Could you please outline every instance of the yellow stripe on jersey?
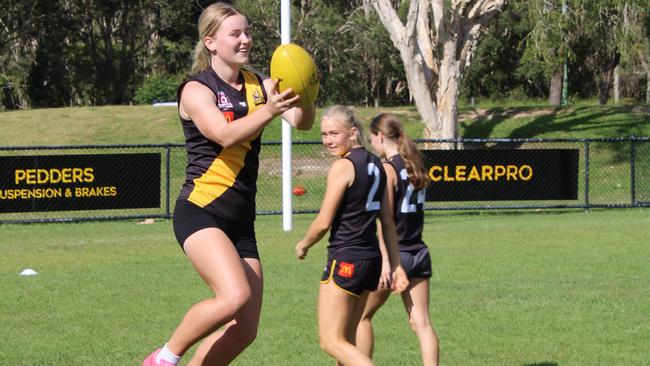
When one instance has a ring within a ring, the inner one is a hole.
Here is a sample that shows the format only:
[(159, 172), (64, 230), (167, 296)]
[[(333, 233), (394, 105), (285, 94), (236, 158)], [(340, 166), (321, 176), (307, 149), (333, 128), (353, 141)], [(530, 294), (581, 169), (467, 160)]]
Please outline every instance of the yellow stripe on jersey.
[[(226, 190), (233, 186), (239, 173), (244, 166), (244, 160), (247, 154), (251, 149), (251, 142), (255, 140), (262, 131), (237, 145), (227, 149), (223, 149), (203, 175), (193, 180), (194, 188), (188, 198), (189, 201), (201, 207), (205, 207), (217, 198), (221, 196)], [(241, 70), (244, 77), (247, 104), (248, 106), (248, 115), (251, 114), (265, 104), (261, 86), (255, 74), (245, 70)]]

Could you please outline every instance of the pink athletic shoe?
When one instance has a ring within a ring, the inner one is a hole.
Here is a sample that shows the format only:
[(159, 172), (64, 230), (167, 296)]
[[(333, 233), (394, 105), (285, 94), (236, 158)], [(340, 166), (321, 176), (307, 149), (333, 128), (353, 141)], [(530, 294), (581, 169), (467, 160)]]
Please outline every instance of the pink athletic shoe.
[(162, 349), (157, 349), (157, 350), (153, 352), (143, 361), (142, 366), (175, 366), (175, 365), (171, 363), (161, 359), (160, 363), (156, 362), (155, 360), (157, 355), (160, 351)]

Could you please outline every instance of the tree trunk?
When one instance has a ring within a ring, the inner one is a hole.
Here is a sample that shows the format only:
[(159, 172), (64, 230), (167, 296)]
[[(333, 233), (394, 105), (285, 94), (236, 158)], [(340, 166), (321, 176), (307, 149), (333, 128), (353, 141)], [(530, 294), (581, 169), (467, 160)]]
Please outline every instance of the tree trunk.
[(438, 122), (437, 124), (441, 129), (436, 137), (446, 139), (456, 139), (458, 136), (457, 103), (460, 87), (460, 83), (462, 78), (458, 63), (460, 62), (454, 57), (455, 53), (449, 51), (457, 49), (455, 43), (450, 41), (445, 44), (445, 48), (444, 57), (440, 65), (439, 74), (438, 87), (436, 95), (437, 115)]
[(646, 104), (650, 104), (650, 63), (644, 54), (639, 51), (640, 52), (640, 56), (641, 62), (646, 74), (646, 93), (645, 100)]
[[(425, 127), (424, 138), (444, 138), (442, 132), (442, 127), (440, 123), (434, 103), (434, 99), (429, 89), (423, 73), (418, 70), (419, 65), (412, 63), (404, 63), (406, 77), (410, 92)], [(407, 48), (403, 47), (400, 51), (403, 60), (416, 59)]]
[(609, 94), (612, 87), (614, 75), (614, 69), (619, 65), (620, 56), (617, 51), (603, 66), (602, 71), (602, 78), (599, 87), (599, 103), (601, 107), (607, 104), (609, 98)]
[(609, 94), (611, 87), (611, 82), (607, 81), (603, 81), (599, 87), (599, 104), (601, 107), (606, 105), (609, 99)]
[(388, 32), (393, 43), (399, 51), (404, 68), (410, 94), (425, 125), (424, 134), (426, 138), (441, 139), (454, 139), (458, 138), (457, 100), (464, 71), (469, 65), (482, 29), (493, 16), (500, 11), (505, 4), (505, 0), (455, 0), (450, 2), (446, 0), (414, 0), (409, 3), (406, 24), (402, 23), (396, 11), (394, 2), (389, 0), (370, 0)]
[(646, 104), (650, 104), (650, 70), (646, 70)]
[(549, 90), (549, 94), (548, 103), (553, 106), (557, 107), (561, 105), (562, 83), (562, 71), (558, 71), (553, 74), (551, 80)]
[(613, 92), (614, 102), (618, 104), (619, 102), (620, 104), (620, 66), (618, 66), (614, 69), (613, 86)]

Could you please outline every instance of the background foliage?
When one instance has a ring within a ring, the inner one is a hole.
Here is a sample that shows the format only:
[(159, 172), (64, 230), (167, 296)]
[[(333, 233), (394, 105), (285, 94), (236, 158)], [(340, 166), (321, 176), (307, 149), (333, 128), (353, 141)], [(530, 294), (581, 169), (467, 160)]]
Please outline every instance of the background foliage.
[[(174, 98), (169, 88), (186, 76), (191, 64), (191, 51), (196, 41), (196, 23), (201, 10), (213, 1), (149, 0), (121, 1), (97, 0), (0, 0), (0, 107), (4, 109), (142, 103)], [(648, 33), (650, 0), (621, 0), (595, 3), (578, 0), (565, 0), (570, 16), (562, 16), (560, 1), (531, 1), (513, 0), (489, 25), (479, 45), (464, 83), (462, 98), (512, 98), (545, 99), (549, 92), (549, 82), (564, 54), (569, 54), (569, 89), (572, 98), (595, 98), (603, 79), (603, 63), (617, 55), (624, 68), (622, 73), (623, 91), (629, 100), (637, 101), (646, 99), (648, 73), (642, 72), (639, 59), (648, 59)], [(315, 57), (322, 79), (322, 90), (318, 104), (339, 103), (370, 106), (410, 104), (410, 99), (400, 59), (369, 1), (293, 0), (292, 5), (292, 40), (306, 48)], [(280, 17), (278, 0), (241, 0), (234, 3), (250, 18), (255, 45), (251, 66), (262, 73), (268, 73), (268, 65), (272, 52), (280, 43)], [(406, 9), (409, 0), (397, 0), (399, 9)]]

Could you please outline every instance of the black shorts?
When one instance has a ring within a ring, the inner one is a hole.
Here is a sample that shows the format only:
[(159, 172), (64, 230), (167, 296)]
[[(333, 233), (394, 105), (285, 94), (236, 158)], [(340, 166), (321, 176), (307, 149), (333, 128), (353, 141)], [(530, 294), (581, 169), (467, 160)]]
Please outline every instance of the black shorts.
[(325, 284), (333, 279), (335, 285), (350, 295), (359, 296), (365, 291), (373, 291), (377, 289), (382, 267), (382, 261), (381, 257), (359, 260), (338, 260), (328, 255), (328, 260), (322, 276), (321, 283)]
[(200, 230), (207, 228), (217, 228), (223, 231), (233, 243), (241, 258), (254, 258), (259, 259), (254, 227), (254, 222), (236, 222), (225, 219), (213, 214), (205, 209), (201, 208), (186, 200), (177, 200), (174, 212), (173, 223), (174, 233), (179, 244), (183, 249), (184, 243), (189, 236)]
[(430, 278), (432, 274), (432, 269), (430, 255), (427, 247), (426, 246), (418, 250), (410, 251), (400, 251), (400, 259), (402, 267), (406, 273), (408, 278)]

